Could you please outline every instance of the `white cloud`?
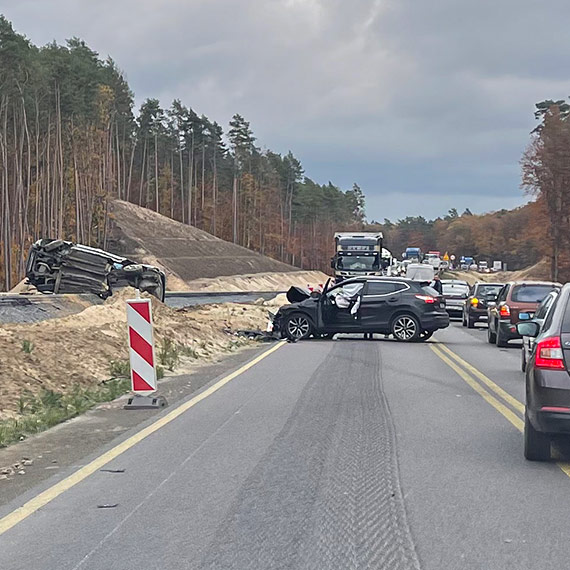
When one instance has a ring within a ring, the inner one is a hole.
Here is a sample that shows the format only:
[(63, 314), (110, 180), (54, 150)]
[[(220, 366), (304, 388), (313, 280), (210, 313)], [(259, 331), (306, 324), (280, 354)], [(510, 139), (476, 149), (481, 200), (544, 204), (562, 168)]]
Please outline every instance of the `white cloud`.
[(417, 205), (443, 213), (465, 194), (492, 196), (492, 209), (521, 202), (517, 163), (533, 125), (533, 103), (544, 98), (559, 98), (570, 94), (570, 81), (565, 71), (570, 39), (567, 33), (570, 6), (566, 0), (551, 0), (547, 7), (533, 0), (478, 0), (474, 2), (407, 0), (142, 0), (0, 0), (0, 10), (37, 44), (78, 35), (104, 56), (110, 53), (127, 75), (139, 102), (146, 97), (159, 97), (166, 106), (175, 97), (223, 124), (237, 111), (250, 120), (260, 143), (279, 152), (291, 149), (303, 162), (307, 173), (324, 181), (361, 182), (368, 197), (369, 217), (382, 217), (382, 197), (397, 189), (398, 196), (426, 196), (416, 202), (392, 196), (392, 218), (418, 212)]

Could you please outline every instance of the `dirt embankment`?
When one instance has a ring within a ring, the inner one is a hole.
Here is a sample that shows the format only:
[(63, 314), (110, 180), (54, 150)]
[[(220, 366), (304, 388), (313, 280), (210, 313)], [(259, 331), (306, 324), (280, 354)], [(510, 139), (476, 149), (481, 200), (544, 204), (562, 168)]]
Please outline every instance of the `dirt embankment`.
[[(101, 305), (91, 306), (75, 315), (34, 324), (3, 325), (0, 332), (0, 419), (17, 414), (19, 397), (26, 389), (35, 394), (44, 389), (67, 393), (76, 384), (83, 386), (94, 385), (110, 377), (110, 365), (112, 361), (119, 361), (128, 359), (125, 299), (135, 297), (134, 289), (125, 289)], [(249, 342), (226, 332), (241, 329), (264, 329), (267, 322), (267, 310), (265, 305), (240, 305), (236, 304), (212, 305), (178, 310), (172, 309), (152, 298), (155, 329), (156, 355), (160, 360), (161, 344), (168, 338), (178, 347), (180, 360), (174, 371), (165, 374), (181, 374), (191, 371), (201, 364), (215, 360)]]
[(298, 286), (302, 287), (324, 285), (329, 276), (319, 271), (298, 271), (287, 273), (263, 273), (248, 275), (241, 275), (221, 277), (210, 279), (197, 279), (186, 283), (187, 291), (206, 292), (230, 292), (253, 291), (286, 291), (292, 286)]
[(517, 271), (511, 271), (492, 273), (480, 273), (476, 271), (459, 271), (445, 272), (443, 277), (449, 279), (463, 279), (471, 285), (477, 282), (505, 283), (511, 281), (533, 280), (536, 281), (550, 281), (550, 266), (548, 260), (543, 260), (538, 263), (530, 267)]
[(157, 265), (164, 269), (167, 275), (167, 285), (169, 290), (185, 290), (185, 282), (203, 278), (215, 278), (223, 276), (295, 272), (297, 268), (224, 240), (197, 228), (174, 220), (150, 210), (127, 202), (116, 200), (111, 205), (108, 242), (106, 246), (109, 251), (126, 256), (139, 261)]

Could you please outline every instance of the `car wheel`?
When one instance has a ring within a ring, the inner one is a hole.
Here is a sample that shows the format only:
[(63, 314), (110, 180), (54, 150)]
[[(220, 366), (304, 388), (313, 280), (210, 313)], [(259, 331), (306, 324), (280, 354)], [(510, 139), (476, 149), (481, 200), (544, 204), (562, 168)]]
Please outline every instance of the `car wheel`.
[(488, 322), (487, 337), (488, 343), (493, 344), (496, 342), (496, 335), (495, 333), (491, 331), (491, 325), (490, 321)]
[(414, 316), (407, 314), (396, 316), (392, 324), (392, 334), (397, 341), (410, 342), (417, 340), (420, 335), (420, 329), (418, 321)]
[(418, 339), (419, 341), (424, 342), (426, 341), (433, 336), (434, 332), (435, 331), (424, 331), (419, 335)]
[(550, 438), (547, 434), (535, 430), (530, 421), (527, 413), (525, 410), (524, 439), (524, 455), (527, 460), (534, 461), (547, 461), (551, 459)]
[(527, 364), (526, 359), (526, 354), (524, 346), (523, 346), (521, 350), (521, 368), (522, 372), (526, 372), (526, 368)]
[(312, 334), (313, 330), (312, 324), (308, 317), (302, 313), (294, 313), (288, 317), (285, 326), (285, 331), (286, 335), (289, 339), (294, 341), (307, 339)]
[(501, 330), (499, 326), (496, 331), (496, 346), (500, 348), (504, 348), (508, 346), (508, 342), (503, 336), (501, 333)]
[(467, 328), (472, 329), (476, 328), (475, 327), (475, 320), (470, 316), (468, 316), (467, 319)]

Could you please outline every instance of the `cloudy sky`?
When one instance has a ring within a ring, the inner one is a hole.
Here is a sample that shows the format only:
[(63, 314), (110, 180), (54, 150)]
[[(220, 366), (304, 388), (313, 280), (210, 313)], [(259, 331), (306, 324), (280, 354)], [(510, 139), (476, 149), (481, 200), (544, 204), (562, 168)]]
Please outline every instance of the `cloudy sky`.
[(452, 207), (480, 212), (513, 207), (526, 201), (520, 189), (519, 159), (534, 126), (533, 103), (546, 98), (564, 98), (570, 94), (570, 2), (566, 0), (379, 0), (0, 0), (0, 11), (37, 45), (78, 35), (103, 56), (111, 55), (125, 72), (139, 104), (146, 97), (159, 97), (165, 107), (175, 98), (225, 125), (235, 111), (249, 119), (261, 146), (280, 152), (291, 150), (303, 163), (307, 175), (323, 184), (329, 180), (348, 189), (356, 180), (366, 193), (368, 219), (396, 219), (410, 215), (439, 216)]

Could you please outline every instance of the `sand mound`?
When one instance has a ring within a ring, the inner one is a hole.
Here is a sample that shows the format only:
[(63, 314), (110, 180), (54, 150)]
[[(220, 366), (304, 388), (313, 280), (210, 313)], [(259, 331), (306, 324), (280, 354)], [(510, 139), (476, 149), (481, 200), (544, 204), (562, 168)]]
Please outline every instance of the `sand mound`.
[[(0, 331), (0, 418), (16, 414), (18, 397), (25, 389), (37, 394), (42, 388), (66, 393), (76, 384), (85, 385), (96, 384), (110, 377), (110, 362), (128, 359), (125, 299), (136, 297), (134, 289), (123, 289), (100, 305), (92, 306), (74, 315), (33, 324), (4, 325)], [(167, 338), (185, 350), (174, 373), (181, 374), (194, 369), (200, 364), (214, 360), (248, 341), (229, 334), (226, 330), (247, 329), (265, 329), (267, 321), (267, 309), (262, 306), (229, 304), (225, 305), (212, 305), (180, 310), (171, 309), (153, 297), (148, 297), (152, 300), (155, 329), (156, 355), (160, 358), (161, 346)], [(31, 343), (32, 349), (28, 354), (24, 349), (24, 341)]]
[(319, 271), (295, 271), (297, 272), (274, 273), (264, 273), (249, 275), (241, 275), (221, 277), (210, 279), (199, 279), (188, 282), (187, 285), (189, 291), (201, 292), (214, 292), (218, 291), (223, 292), (257, 291), (286, 291), (292, 286), (298, 286), (305, 287), (309, 284), (313, 286), (324, 284), (329, 277), (325, 274)]
[(155, 264), (164, 269), (167, 275), (167, 283), (169, 290), (185, 290), (184, 282), (202, 278), (215, 278), (220, 276), (286, 272), (295, 271), (296, 268), (232, 243), (227, 242), (193, 226), (186, 225), (150, 210), (127, 202), (116, 200), (111, 205), (108, 242), (106, 247), (110, 251), (137, 260)]

